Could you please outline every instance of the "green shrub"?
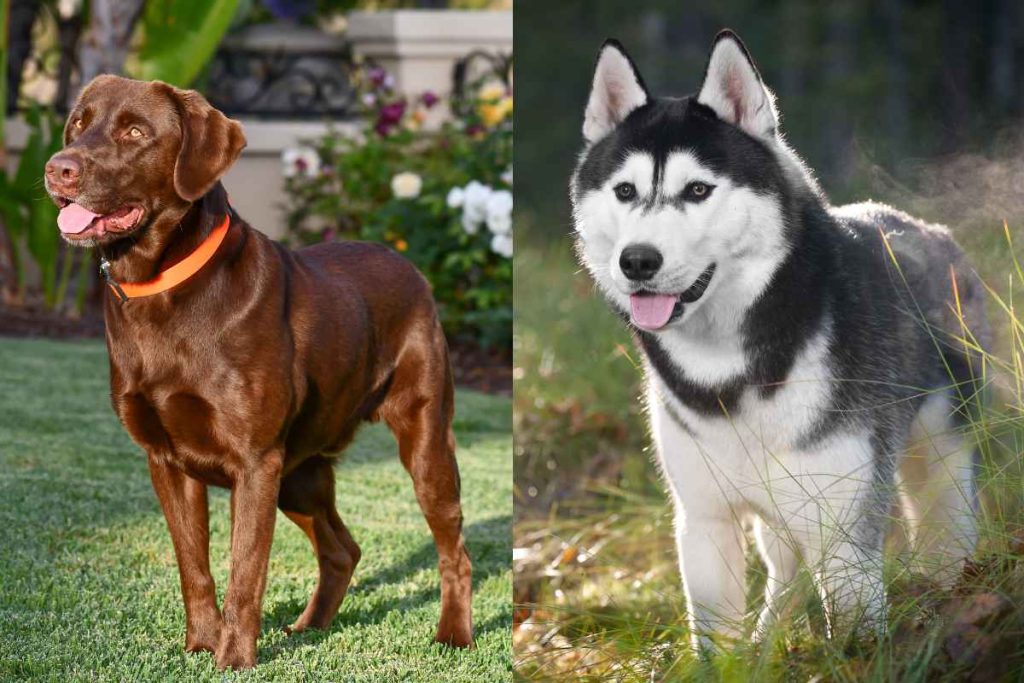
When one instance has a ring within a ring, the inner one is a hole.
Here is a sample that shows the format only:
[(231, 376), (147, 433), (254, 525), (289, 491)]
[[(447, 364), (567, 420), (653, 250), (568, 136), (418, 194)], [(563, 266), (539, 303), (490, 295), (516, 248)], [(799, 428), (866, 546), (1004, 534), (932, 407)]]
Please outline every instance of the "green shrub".
[(508, 87), (496, 80), (477, 83), (470, 106), (452, 107), (461, 113), (445, 121), (438, 130), (424, 131), (421, 126), (439, 103), (430, 91), (412, 100), (395, 94), (390, 75), (378, 68), (365, 68), (358, 74), (359, 96), (365, 112), (358, 134), (334, 131), (301, 147), (284, 151), (283, 159), (286, 182), (289, 237), (293, 243), (307, 244), (334, 239), (359, 239), (386, 243), (413, 262), (431, 282), (445, 328), (450, 336), (471, 338), (488, 347), (510, 348), (512, 317), (512, 196), (512, 99)]

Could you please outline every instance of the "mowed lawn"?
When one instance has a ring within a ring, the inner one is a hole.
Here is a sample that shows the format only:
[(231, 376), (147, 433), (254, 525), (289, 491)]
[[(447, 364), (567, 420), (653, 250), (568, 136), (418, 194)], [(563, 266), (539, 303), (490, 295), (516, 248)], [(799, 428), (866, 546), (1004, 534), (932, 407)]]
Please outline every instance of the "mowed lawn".
[[(110, 408), (106, 351), (102, 343), (0, 339), (0, 680), (108, 680), (113, 681), (224, 680), (209, 654), (184, 655), (184, 614), (170, 538), (150, 484), (144, 454), (127, 436)], [(509, 399), (459, 391), (456, 424), (468, 547), (473, 559), (477, 648), (467, 652), (431, 644), (439, 613), (439, 584), (435, 551), (390, 433), (378, 424), (364, 428), (337, 468), (339, 511), (364, 551), (349, 593), (331, 629), (288, 636), (282, 630), (301, 613), (317, 579), (316, 563), (306, 537), (282, 515), (278, 516), (265, 599), (257, 669), (228, 676), (231, 681), (495, 681), (511, 679), (511, 411)], [(226, 588), (229, 566), (228, 492), (211, 488), (211, 562), (221, 601)]]

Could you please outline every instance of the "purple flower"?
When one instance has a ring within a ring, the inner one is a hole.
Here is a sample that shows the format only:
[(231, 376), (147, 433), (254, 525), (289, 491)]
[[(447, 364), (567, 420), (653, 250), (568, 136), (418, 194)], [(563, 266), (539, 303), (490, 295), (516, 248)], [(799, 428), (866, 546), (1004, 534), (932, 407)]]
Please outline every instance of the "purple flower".
[(432, 91), (429, 90), (424, 92), (421, 96), (421, 100), (424, 106), (428, 109), (433, 108), (439, 101), (439, 97)]
[(315, 4), (310, 0), (263, 0), (263, 4), (271, 13), (276, 19), (300, 19), (312, 14), (315, 9)]
[(385, 85), (388, 79), (388, 74), (386, 70), (378, 67), (374, 67), (369, 70), (368, 74), (370, 82), (375, 88), (379, 88)]
[(386, 137), (389, 133), (393, 125), (388, 123), (381, 118), (377, 122), (374, 128), (378, 135), (382, 137)]
[(334, 227), (329, 227), (324, 230), (322, 234), (322, 241), (325, 242), (333, 241), (337, 235), (337, 231)]
[(406, 108), (406, 101), (397, 101), (383, 106), (380, 111), (380, 119), (390, 125), (398, 124), (401, 120)]

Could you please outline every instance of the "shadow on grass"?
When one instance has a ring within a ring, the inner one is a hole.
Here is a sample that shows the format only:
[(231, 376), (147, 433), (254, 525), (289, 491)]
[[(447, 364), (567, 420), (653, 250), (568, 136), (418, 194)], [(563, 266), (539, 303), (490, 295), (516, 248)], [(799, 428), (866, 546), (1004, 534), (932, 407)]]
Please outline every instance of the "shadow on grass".
[[(307, 631), (291, 635), (284, 643), (273, 644), (261, 649), (260, 661), (267, 661), (285, 651), (299, 647), (316, 644), (328, 638), (337, 631), (349, 626), (379, 623), (392, 613), (409, 611), (440, 600), (440, 577), (438, 573), (433, 584), (380, 604), (366, 605), (354, 610), (348, 607), (354, 603), (347, 599), (329, 629), (321, 631)], [(464, 534), (473, 566), (472, 581), (474, 592), (487, 580), (508, 570), (511, 553), (511, 516), (505, 515), (476, 522), (465, 527)], [(437, 553), (432, 540), (426, 540), (417, 550), (399, 559), (353, 586), (350, 592), (369, 593), (387, 585), (399, 582), (425, 569), (437, 569)], [(295, 620), (306, 606), (306, 598), (277, 603), (272, 611), (264, 614), (264, 630), (283, 629)], [(475, 626), (476, 637), (498, 629), (510, 629), (512, 625), (512, 606), (510, 602), (504, 611)]]

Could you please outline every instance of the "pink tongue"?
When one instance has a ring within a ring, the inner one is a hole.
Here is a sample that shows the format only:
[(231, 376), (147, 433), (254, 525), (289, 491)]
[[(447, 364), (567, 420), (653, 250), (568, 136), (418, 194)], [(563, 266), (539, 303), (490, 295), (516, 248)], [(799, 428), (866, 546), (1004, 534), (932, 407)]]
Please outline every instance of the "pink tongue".
[(87, 229), (94, 219), (98, 218), (101, 215), (94, 213), (75, 203), (71, 203), (62, 209), (59, 213), (57, 221), (60, 230), (64, 233), (77, 234)]
[(677, 296), (661, 294), (648, 294), (642, 295), (634, 294), (630, 296), (632, 322), (644, 330), (656, 330), (661, 328), (669, 321), (678, 298)]

